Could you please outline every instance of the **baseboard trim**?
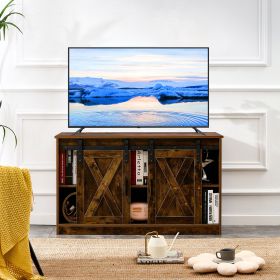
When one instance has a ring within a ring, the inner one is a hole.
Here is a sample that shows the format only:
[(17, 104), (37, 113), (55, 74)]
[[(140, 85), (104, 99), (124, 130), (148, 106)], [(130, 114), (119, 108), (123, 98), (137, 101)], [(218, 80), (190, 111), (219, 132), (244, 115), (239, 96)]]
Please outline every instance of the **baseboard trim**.
[[(280, 225), (280, 215), (231, 215), (226, 214), (222, 216), (222, 225), (236, 225), (240, 226), (245, 225)], [(55, 225), (56, 223), (56, 215), (54, 214), (49, 214), (45, 213), (39, 214), (32, 213), (31, 216), (31, 224), (34, 225)]]
[[(243, 187), (245, 188), (231, 189), (227, 189), (224, 187), (222, 191), (222, 196), (276, 196), (274, 195), (280, 196), (280, 189), (278, 188), (266, 188), (258, 190), (255, 189), (253, 190), (249, 188)], [(34, 197), (41, 197), (43, 196), (56, 197), (56, 192), (35, 192), (33, 193)]]
[(222, 225), (249, 225), (256, 225), (260, 226), (261, 225), (280, 225), (280, 215), (230, 215), (224, 214), (222, 217)]
[(224, 196), (276, 196), (274, 195), (278, 196), (280, 195), (280, 191), (279, 188), (272, 188), (256, 189), (253, 190), (249, 188), (243, 187), (245, 188), (231, 189), (223, 189), (222, 194)]
[(31, 222), (30, 220), (31, 225), (56, 225), (56, 215), (54, 214), (42, 213), (36, 214), (38, 213), (31, 213)]

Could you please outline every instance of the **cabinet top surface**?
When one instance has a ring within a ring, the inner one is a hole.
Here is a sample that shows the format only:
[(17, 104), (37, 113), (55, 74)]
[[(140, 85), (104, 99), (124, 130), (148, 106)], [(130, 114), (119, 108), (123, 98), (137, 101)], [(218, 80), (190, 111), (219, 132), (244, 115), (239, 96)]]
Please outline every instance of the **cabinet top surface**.
[(108, 138), (112, 139), (125, 138), (131, 139), (152, 138), (164, 138), (168, 139), (177, 138), (191, 138), (189, 139), (197, 138), (201, 139), (206, 138), (204, 139), (211, 138), (223, 138), (223, 136), (215, 132), (206, 132), (202, 134), (193, 132), (186, 132), (182, 133), (178, 132), (165, 132), (167, 133), (161, 132), (156, 133), (148, 132), (136, 132), (109, 132), (111, 133), (98, 132), (94, 133), (90, 132), (81, 133), (67, 132), (62, 132), (55, 136), (56, 139), (85, 139), (89, 138), (102, 139), (108, 139)]

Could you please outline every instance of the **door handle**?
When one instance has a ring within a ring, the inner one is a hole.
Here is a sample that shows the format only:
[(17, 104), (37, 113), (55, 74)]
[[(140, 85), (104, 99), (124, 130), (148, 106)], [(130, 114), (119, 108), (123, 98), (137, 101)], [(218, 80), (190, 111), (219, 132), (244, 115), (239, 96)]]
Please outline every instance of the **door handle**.
[(124, 182), (124, 185), (125, 195), (128, 196), (128, 188), (127, 177)]
[(153, 188), (153, 179), (150, 179), (150, 186), (148, 186), (148, 195), (147, 193), (148, 197), (148, 202), (150, 200), (152, 188)]

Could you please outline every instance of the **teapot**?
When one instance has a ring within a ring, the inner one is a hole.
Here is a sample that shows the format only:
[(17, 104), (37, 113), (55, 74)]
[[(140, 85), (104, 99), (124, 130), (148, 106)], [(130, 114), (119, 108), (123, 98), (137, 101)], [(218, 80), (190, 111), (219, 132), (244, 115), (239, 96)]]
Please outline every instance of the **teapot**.
[[(165, 258), (172, 247), (179, 233), (179, 231), (174, 238), (170, 247), (168, 248), (167, 242), (166, 241), (163, 235), (159, 235), (157, 231), (151, 231), (153, 232), (148, 232), (145, 236), (145, 255), (150, 256), (153, 258)], [(147, 239), (150, 235), (151, 236), (148, 243)]]

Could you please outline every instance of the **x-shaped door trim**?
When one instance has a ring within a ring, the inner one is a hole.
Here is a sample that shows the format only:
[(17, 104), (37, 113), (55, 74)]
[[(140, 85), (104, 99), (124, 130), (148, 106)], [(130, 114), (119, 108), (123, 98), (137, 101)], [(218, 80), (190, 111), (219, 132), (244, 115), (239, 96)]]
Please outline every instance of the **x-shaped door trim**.
[(97, 210), (101, 202), (102, 197), (104, 196), (108, 203), (114, 216), (121, 216), (121, 212), (114, 197), (109, 188), (109, 186), (123, 158), (112, 158), (112, 160), (105, 175), (103, 176), (94, 158), (93, 157), (85, 156), (84, 159), (89, 168), (92, 175), (98, 186), (98, 187), (85, 213), (85, 217), (92, 217)]
[[(165, 158), (157, 158), (157, 162), (169, 185), (169, 188), (162, 202), (160, 207), (158, 209), (157, 213), (162, 212), (163, 212), (162, 215), (166, 215), (166, 209), (169, 209), (170, 204), (172, 203), (175, 197), (177, 198), (180, 204), (182, 211), (186, 216), (190, 214), (189, 213), (193, 214), (193, 211), (190, 206), (182, 190), (180, 185), (183, 181), (191, 166), (193, 162), (194, 161), (189, 161), (185, 158), (184, 160), (180, 168), (180, 169), (175, 177), (167, 162)], [(180, 180), (180, 182), (177, 181)]]

